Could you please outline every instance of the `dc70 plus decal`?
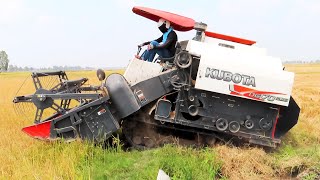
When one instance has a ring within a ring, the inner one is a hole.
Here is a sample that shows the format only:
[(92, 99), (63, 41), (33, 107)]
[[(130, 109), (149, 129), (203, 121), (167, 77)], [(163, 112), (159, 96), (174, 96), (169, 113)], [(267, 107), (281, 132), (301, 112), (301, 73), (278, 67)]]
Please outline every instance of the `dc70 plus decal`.
[(278, 97), (268, 94), (257, 94), (254, 92), (252, 92), (248, 94), (249, 97), (254, 98), (265, 101), (266, 100), (271, 102), (274, 101), (279, 101), (288, 102), (288, 99), (286, 98)]
[(288, 102), (289, 100), (289, 99), (281, 97), (275, 96), (278, 95), (285, 95), (285, 94), (273, 92), (260, 91), (253, 89), (248, 88), (237, 85), (230, 85), (229, 88), (231, 92), (229, 93), (232, 95), (236, 95), (245, 97), (256, 100), (261, 101), (267, 101), (271, 102), (276, 101)]

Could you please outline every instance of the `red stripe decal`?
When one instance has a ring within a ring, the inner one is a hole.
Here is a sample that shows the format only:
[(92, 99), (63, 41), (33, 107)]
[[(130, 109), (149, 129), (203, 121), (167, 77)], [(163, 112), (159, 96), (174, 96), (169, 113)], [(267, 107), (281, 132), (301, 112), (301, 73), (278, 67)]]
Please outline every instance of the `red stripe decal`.
[(257, 90), (241, 86), (234, 84), (235, 85), (230, 85), (230, 93), (231, 95), (235, 95), (240, 96), (259, 101), (265, 101), (261, 99), (256, 97), (252, 96), (252, 94), (261, 95), (284, 95), (286, 94), (274, 92), (262, 91)]
[(209, 37), (215, 38), (228, 41), (234, 42), (247, 45), (252, 45), (256, 43), (257, 42), (249, 40), (236, 37), (220, 34), (212, 32), (206, 31), (205, 30), (205, 35)]

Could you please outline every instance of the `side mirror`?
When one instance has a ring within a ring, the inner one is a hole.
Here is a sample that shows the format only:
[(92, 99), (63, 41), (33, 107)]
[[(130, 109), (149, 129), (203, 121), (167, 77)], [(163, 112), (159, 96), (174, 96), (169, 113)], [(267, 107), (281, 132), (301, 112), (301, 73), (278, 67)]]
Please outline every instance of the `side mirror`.
[(103, 81), (104, 80), (106, 76), (105, 72), (101, 69), (98, 69), (96, 73), (97, 77), (98, 77), (99, 81)]

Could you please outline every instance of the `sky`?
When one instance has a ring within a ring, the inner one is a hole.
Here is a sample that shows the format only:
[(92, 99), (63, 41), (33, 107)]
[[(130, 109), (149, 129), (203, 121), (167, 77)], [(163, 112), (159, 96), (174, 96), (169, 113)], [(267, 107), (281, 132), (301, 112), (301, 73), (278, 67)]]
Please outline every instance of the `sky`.
[[(125, 67), (137, 51), (137, 44), (158, 38), (161, 34), (156, 23), (132, 13), (132, 6), (143, 6), (167, 11), (186, 16), (208, 24), (208, 30), (215, 32), (244, 38), (257, 41), (256, 46), (266, 48), (269, 55), (282, 58), (284, 60), (320, 60), (320, 0), (200, 0), (194, 1), (152, 0), (19, 0), (0, 0), (0, 50), (5, 50), (9, 56), (10, 64), (21, 66), (46, 67), (57, 65), (101, 67)], [(178, 32), (179, 41), (190, 39), (195, 35), (195, 31)]]

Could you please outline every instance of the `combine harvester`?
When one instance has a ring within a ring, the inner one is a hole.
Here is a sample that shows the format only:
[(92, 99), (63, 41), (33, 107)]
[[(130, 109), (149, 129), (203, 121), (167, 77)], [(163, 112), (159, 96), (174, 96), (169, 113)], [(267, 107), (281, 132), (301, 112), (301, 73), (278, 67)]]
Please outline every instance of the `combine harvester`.
[[(177, 51), (174, 57), (165, 59), (157, 59), (161, 63), (154, 63), (133, 59), (129, 64), (124, 75), (112, 74), (105, 79), (105, 73), (99, 69), (97, 73), (99, 79), (103, 82), (101, 86), (90, 86), (84, 85), (88, 79), (68, 80), (67, 76), (64, 71), (57, 72), (31, 73), (36, 91), (33, 95), (15, 97), (14, 103), (32, 103), (37, 107), (34, 125), (23, 128), (24, 132), (37, 139), (50, 140), (63, 139), (70, 140), (79, 138), (96, 142), (104, 142), (121, 128), (127, 143), (136, 148), (150, 148), (159, 146), (166, 143), (177, 142), (181, 144), (206, 145), (213, 145), (217, 139), (234, 141), (272, 147), (276, 147), (280, 142), (280, 138), (285, 134), (297, 123), (300, 109), (291, 95), (294, 78), (294, 73), (285, 71), (279, 58), (268, 56), (265, 49), (252, 46), (255, 42), (250, 40), (209, 32), (206, 24), (197, 22), (189, 18), (163, 11), (142, 7), (134, 7), (132, 12), (156, 22), (161, 18), (168, 20), (176, 31), (188, 31), (195, 30), (197, 35), (191, 40), (178, 42), (176, 46)], [(40, 80), (46, 77), (56, 77), (60, 82), (52, 87), (46, 89)], [(53, 114), (46, 118), (42, 117), (49, 109), (53, 110)]]

